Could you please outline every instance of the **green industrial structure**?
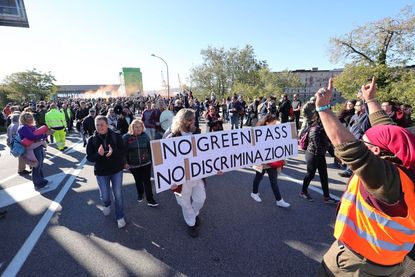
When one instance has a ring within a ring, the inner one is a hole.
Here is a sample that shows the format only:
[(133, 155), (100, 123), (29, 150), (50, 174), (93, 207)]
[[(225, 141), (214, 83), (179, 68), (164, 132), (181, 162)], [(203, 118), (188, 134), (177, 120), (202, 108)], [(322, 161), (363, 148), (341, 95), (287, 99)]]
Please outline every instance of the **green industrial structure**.
[(127, 96), (134, 96), (141, 95), (143, 92), (143, 88), (142, 73), (140, 69), (141, 68), (126, 68), (122, 67), (122, 72), (120, 72), (120, 76), (121, 84), (124, 88), (126, 97)]

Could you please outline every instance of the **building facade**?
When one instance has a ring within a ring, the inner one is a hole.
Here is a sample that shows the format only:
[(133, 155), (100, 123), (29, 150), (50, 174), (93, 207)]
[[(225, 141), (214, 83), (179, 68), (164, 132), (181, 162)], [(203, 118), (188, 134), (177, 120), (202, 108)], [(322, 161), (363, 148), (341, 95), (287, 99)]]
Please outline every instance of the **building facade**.
[(120, 89), (121, 85), (115, 84), (111, 85), (58, 85), (58, 89), (57, 94), (58, 97), (64, 97), (85, 98), (104, 98), (124, 96), (122, 90)]
[(68, 97), (91, 98), (102, 98), (117, 97), (134, 96), (138, 96), (143, 94), (143, 87), (142, 74), (140, 68), (122, 68), (122, 70), (119, 74), (120, 84), (87, 85), (58, 85), (58, 89), (57, 94), (58, 97)]
[[(294, 88), (286, 88), (284, 92), (290, 96), (294, 94), (298, 94), (300, 100), (304, 103), (308, 101), (318, 90), (323, 87), (327, 87), (329, 79), (334, 77), (342, 73), (343, 69), (325, 70), (320, 70), (317, 68), (312, 68), (311, 70), (306, 70), (302, 69), (291, 71), (291, 73), (295, 74), (300, 80), (303, 86)], [(345, 100), (337, 90), (333, 88), (333, 104), (339, 103), (345, 101)]]

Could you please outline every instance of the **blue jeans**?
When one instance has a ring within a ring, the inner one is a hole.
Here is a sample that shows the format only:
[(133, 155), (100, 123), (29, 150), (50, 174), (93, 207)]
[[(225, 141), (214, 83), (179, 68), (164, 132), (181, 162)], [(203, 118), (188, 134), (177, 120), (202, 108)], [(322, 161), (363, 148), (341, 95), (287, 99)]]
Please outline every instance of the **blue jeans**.
[(35, 156), (38, 162), (38, 166), (32, 168), (32, 181), (35, 187), (37, 188), (41, 188), (46, 185), (47, 181), (44, 177), (43, 170), (43, 163), (45, 155), (44, 149), (43, 146), (39, 146), (33, 150)]
[(123, 176), (123, 171), (119, 171), (118, 173), (112, 175), (106, 176), (96, 176), (98, 184), (100, 191), (100, 195), (105, 207), (109, 207), (111, 204), (110, 185), (110, 181), (111, 183), (114, 196), (115, 200), (115, 208), (116, 220), (120, 219), (124, 217), (123, 206), (122, 184)]
[(275, 199), (278, 201), (282, 199), (279, 189), (278, 184), (278, 173), (277, 169), (271, 168), (267, 168), (269, 169), (266, 169), (261, 172), (256, 171), (256, 175), (253, 182), (253, 193), (257, 194), (258, 193), (259, 185), (265, 173), (268, 173), (268, 175), (273, 193), (274, 193)]
[(234, 129), (238, 129), (239, 127), (239, 115), (235, 114), (233, 115), (232, 115), (230, 119), (231, 119), (231, 127), (232, 131)]

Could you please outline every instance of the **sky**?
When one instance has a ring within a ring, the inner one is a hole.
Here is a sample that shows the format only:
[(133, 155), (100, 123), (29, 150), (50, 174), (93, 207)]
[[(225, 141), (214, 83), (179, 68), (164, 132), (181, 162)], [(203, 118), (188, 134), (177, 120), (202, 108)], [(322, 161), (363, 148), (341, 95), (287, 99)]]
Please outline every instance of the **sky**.
[(169, 66), (170, 88), (179, 87), (179, 76), (182, 83), (187, 83), (191, 68), (202, 63), (201, 50), (209, 47), (242, 48), (248, 44), (252, 45), (258, 59), (267, 61), (272, 71), (319, 68), (324, 69), (342, 68), (342, 63), (334, 64), (329, 61), (329, 39), (334, 36), (342, 35), (363, 24), (389, 16), (395, 16), (405, 5), (413, 5), (414, 1), (394, 0), (367, 0), (329, 1), (289, 0), (285, 1), (259, 0), (150, 0), (120, 0), (116, 1), (104, 0), (24, 0), (29, 21), (30, 28), (21, 28), (0, 26), (0, 79), (11, 73), (35, 68), (43, 72), (50, 72), (56, 77), (58, 85), (103, 84), (119, 84), (119, 73), (122, 67), (139, 67), (143, 75), (144, 90), (160, 89), (162, 85), (162, 78), (166, 79), (166, 65), (160, 60), (150, 55), (153, 53), (163, 58)]

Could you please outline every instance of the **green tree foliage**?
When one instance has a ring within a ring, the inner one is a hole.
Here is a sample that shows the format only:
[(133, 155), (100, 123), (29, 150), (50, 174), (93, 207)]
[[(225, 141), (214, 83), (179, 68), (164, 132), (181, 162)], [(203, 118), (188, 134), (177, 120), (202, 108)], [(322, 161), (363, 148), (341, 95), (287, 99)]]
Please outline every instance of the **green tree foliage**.
[(415, 36), (415, 16), (410, 5), (401, 10), (400, 14), (393, 18), (389, 17), (363, 25), (342, 36), (335, 37), (330, 40), (331, 44), (331, 57), (332, 61), (337, 62), (341, 60), (355, 64), (363, 64), (372, 66), (381, 65), (403, 65), (412, 59), (415, 54), (415, 48), (414, 44)]
[(301, 86), (299, 78), (290, 72), (286, 71), (275, 73), (271, 72), (266, 61), (256, 59), (253, 47), (248, 45), (242, 49), (232, 48), (228, 50), (209, 47), (208, 49), (200, 51), (204, 60), (203, 64), (197, 66), (192, 69), (190, 79), (196, 96), (201, 97), (205, 97), (213, 93), (218, 97), (222, 98), (235, 94), (239, 94), (251, 99), (261, 96), (268, 96), (273, 95), (278, 96), (283, 93), (284, 89), (288, 87), (297, 87)]
[(224, 96), (228, 94), (235, 83), (244, 83), (253, 85), (258, 81), (258, 77), (256, 73), (261, 67), (266, 66), (265, 62), (257, 60), (252, 46), (246, 45), (243, 49), (233, 48), (226, 50), (223, 47), (221, 48), (208, 47), (208, 49), (201, 50), (201, 54), (203, 58), (203, 63), (195, 67), (191, 70), (191, 78), (192, 87), (196, 87), (197, 89), (206, 93), (212, 92), (217, 95)]
[(302, 86), (299, 77), (287, 70), (280, 72), (271, 72), (268, 67), (264, 67), (257, 71), (258, 81), (253, 85), (245, 83), (241, 83), (237, 82), (233, 87), (231, 91), (233, 93), (242, 95), (246, 98), (255, 99), (253, 98), (261, 97), (276, 96), (278, 99), (281, 94), (283, 94), (286, 88), (298, 87)]
[(31, 99), (36, 100), (41, 100), (48, 99), (56, 92), (57, 88), (54, 84), (55, 78), (50, 72), (46, 73), (43, 73), (34, 69), (32, 70), (28, 70), (24, 72), (19, 72), (13, 73), (5, 77), (3, 84), (4, 92), (7, 98), (11, 100), (19, 102), (23, 100)]
[(415, 71), (411, 70), (412, 71), (406, 71), (401, 74), (400, 75), (400, 81), (391, 83), (389, 87), (390, 91), (388, 96), (392, 99), (396, 99), (400, 102), (409, 104), (413, 107), (415, 107)]
[(334, 79), (334, 85), (339, 92), (340, 90), (344, 98), (351, 99), (355, 99), (357, 93), (363, 84), (367, 83), (373, 75), (377, 78), (378, 92), (378, 96), (379, 100), (395, 100), (404, 103), (410, 104), (415, 107), (415, 71), (409, 69), (397, 67), (391, 68), (384, 65), (373, 66), (371, 67), (360, 65), (356, 66), (352, 65), (347, 65), (342, 73)]

